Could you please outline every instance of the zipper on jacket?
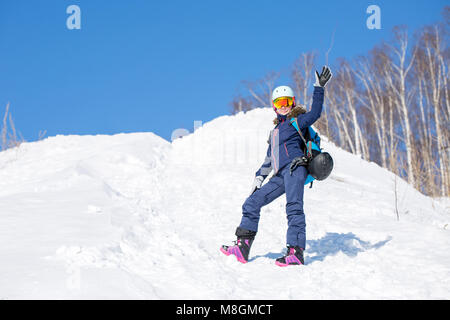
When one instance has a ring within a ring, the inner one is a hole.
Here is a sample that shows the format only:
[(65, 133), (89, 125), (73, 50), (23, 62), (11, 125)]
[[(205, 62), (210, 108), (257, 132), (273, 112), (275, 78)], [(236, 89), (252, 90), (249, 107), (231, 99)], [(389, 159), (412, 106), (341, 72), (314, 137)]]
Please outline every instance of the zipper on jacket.
[(278, 129), (275, 129), (272, 135), (272, 143), (271, 152), (274, 165), (275, 169), (274, 167), (274, 172), (278, 172), (277, 165), (274, 153), (275, 139), (275, 137), (278, 133)]
[(286, 146), (286, 142), (285, 141), (284, 146), (285, 150), (288, 157), (289, 157), (288, 151)]

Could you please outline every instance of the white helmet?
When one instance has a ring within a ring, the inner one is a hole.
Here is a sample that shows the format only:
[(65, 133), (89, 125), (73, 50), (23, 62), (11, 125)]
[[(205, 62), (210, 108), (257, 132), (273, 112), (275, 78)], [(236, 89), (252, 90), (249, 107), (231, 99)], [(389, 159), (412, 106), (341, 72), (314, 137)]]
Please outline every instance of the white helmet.
[(278, 98), (283, 97), (292, 97), (294, 102), (294, 107), (295, 105), (295, 96), (293, 90), (288, 86), (280, 86), (276, 88), (275, 88), (272, 94), (272, 105), (275, 111), (276, 111), (276, 109), (273, 104), (273, 101)]
[(293, 90), (288, 86), (280, 86), (276, 88), (275, 88), (272, 94), (272, 101), (280, 97), (295, 97)]

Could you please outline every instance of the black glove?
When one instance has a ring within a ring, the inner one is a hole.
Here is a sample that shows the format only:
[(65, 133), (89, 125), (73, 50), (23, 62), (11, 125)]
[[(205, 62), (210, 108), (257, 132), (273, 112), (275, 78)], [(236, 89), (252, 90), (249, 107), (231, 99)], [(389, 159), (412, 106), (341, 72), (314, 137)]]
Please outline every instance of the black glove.
[(314, 86), (319, 87), (325, 87), (325, 86), (330, 79), (331, 79), (332, 75), (330, 68), (326, 66), (324, 66), (320, 75), (319, 74), (317, 71), (315, 73), (316, 81), (314, 84)]
[(308, 163), (308, 159), (304, 156), (302, 157), (297, 157), (292, 160), (290, 167), (290, 175), (292, 175), (292, 172), (299, 166), (306, 166)]

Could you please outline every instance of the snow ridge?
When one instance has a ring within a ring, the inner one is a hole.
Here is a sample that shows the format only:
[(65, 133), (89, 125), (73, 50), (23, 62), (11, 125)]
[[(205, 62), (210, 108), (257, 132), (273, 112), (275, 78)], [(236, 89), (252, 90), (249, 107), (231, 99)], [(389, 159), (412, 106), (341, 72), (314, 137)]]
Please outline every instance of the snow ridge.
[(250, 255), (250, 263), (243, 265), (220, 253), (219, 246), (231, 242), (241, 216), (241, 207), (247, 196), (254, 174), (264, 159), (273, 113), (270, 109), (258, 109), (232, 116), (223, 116), (205, 124), (189, 135), (170, 143), (152, 133), (85, 136), (58, 136), (20, 146), (0, 153), (0, 242), (8, 244), (0, 248), (0, 299), (32, 298), (105, 299), (332, 299), (447, 299), (450, 292), (450, 275), (449, 198), (434, 200), (421, 194), (397, 177), (399, 221), (397, 221), (394, 194), (395, 175), (373, 163), (369, 163), (336, 147), (322, 135), (322, 145), (335, 159), (335, 170), (326, 181), (314, 183), (314, 188), (305, 190), (305, 209), (307, 228), (306, 266), (295, 268), (278, 268), (273, 261), (283, 252), (286, 228), (285, 197), (281, 197), (262, 209), (260, 227)]

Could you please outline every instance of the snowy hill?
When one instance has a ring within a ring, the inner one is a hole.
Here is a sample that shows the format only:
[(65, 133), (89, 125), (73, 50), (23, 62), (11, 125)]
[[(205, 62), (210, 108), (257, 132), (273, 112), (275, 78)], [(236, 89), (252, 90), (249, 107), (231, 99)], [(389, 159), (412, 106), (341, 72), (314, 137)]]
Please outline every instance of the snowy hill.
[(373, 163), (369, 163), (328, 143), (323, 135), (322, 147), (333, 155), (336, 167), (328, 179), (304, 190), (307, 227), (306, 266), (279, 269), (273, 262), (284, 250), (286, 226), (284, 195), (262, 209), (259, 232), (252, 248), (250, 263), (243, 265), (219, 252), (220, 245), (230, 243), (241, 217), (241, 207), (248, 194), (255, 172), (263, 161), (274, 114), (272, 110), (258, 109), (242, 114), (220, 117), (203, 125), (193, 133), (171, 143), (151, 133), (120, 134), (112, 136), (57, 136), (0, 152), (0, 299), (35, 298), (77, 299), (81, 298), (210, 299), (450, 299), (450, 199), (433, 200), (421, 194), (398, 178), (397, 186), (399, 221), (396, 216), (393, 174)]

